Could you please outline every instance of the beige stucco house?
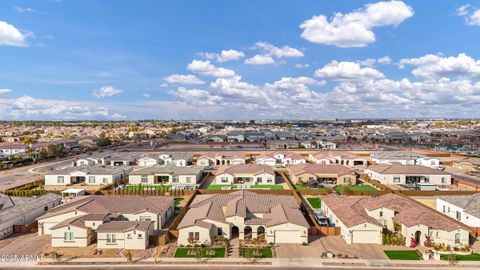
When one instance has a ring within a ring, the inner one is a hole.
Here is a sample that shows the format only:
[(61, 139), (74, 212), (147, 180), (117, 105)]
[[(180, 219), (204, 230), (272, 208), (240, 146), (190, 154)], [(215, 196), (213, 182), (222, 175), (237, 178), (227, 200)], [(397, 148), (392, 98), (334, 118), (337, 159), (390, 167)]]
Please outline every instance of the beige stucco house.
[(309, 159), (312, 163), (317, 164), (335, 164), (342, 165), (350, 167), (364, 167), (368, 165), (368, 158), (361, 156), (351, 152), (341, 151), (317, 151), (309, 154)]
[(225, 194), (197, 195), (178, 227), (179, 232), (178, 245), (185, 245), (201, 244), (210, 245), (216, 236), (221, 236), (227, 239), (249, 239), (262, 238), (268, 243), (294, 243), (299, 244), (308, 243), (308, 231), (309, 227), (293, 196), (261, 194), (243, 190)]
[(208, 152), (200, 155), (197, 159), (196, 164), (200, 166), (210, 166), (229, 165), (246, 164), (245, 154), (242, 152)]
[(244, 185), (271, 184), (275, 184), (275, 173), (272, 167), (268, 165), (244, 164), (237, 164), (239, 165), (227, 166), (220, 166), (215, 172), (215, 184), (229, 184)]
[(451, 174), (440, 170), (418, 165), (402, 165), (398, 164), (392, 165), (382, 164), (380, 165), (371, 165), (364, 171), (371, 179), (376, 180), (383, 184), (390, 185), (421, 184), (448, 185), (452, 184), (451, 178)]
[(420, 246), (424, 246), (428, 236), (433, 242), (438, 244), (442, 243), (451, 247), (469, 245), (469, 228), (464, 225), (410, 199), (396, 194), (389, 194), (377, 197), (345, 197), (332, 194), (320, 196), (322, 202), (321, 209), (324, 215), (329, 219), (331, 224), (341, 228), (341, 236), (348, 244), (359, 243), (365, 243), (382, 244), (382, 231), (384, 228), (402, 235), (405, 239), (405, 246), (411, 246), (413, 240)]
[(294, 184), (296, 184), (300, 182), (307, 183), (310, 181), (316, 181), (321, 184), (344, 185), (356, 185), (356, 175), (354, 171), (345, 166), (334, 164), (330, 164), (326, 165), (322, 164), (310, 164), (305, 164), (289, 165), (287, 168), (291, 179)]
[[(52, 235), (52, 247), (82, 247), (87, 246), (97, 240), (97, 248), (104, 248), (113, 247), (113, 245), (107, 245), (102, 241), (107, 239), (102, 237), (107, 235), (99, 235), (99, 233), (110, 234), (117, 234), (113, 237), (120, 240), (116, 246), (135, 249), (140, 246), (140, 243), (147, 241), (145, 245), (148, 245), (148, 235), (162, 228), (173, 214), (174, 210), (173, 198), (160, 196), (82, 196), (71, 200), (64, 204), (54, 208), (44, 215), (38, 218), (38, 235)], [(132, 229), (137, 237), (134, 239), (129, 238), (129, 232), (132, 237)], [(138, 237), (137, 232), (141, 232), (142, 235), (141, 242)], [(120, 239), (124, 239), (121, 243)]]
[(57, 186), (61, 186), (74, 184), (97, 185), (107, 185), (115, 183), (128, 176), (128, 174), (132, 169), (128, 167), (118, 166), (120, 167), (111, 167), (100, 165), (96, 165), (94, 166), (85, 166), (66, 168), (67, 169), (53, 171), (45, 174), (45, 185)]

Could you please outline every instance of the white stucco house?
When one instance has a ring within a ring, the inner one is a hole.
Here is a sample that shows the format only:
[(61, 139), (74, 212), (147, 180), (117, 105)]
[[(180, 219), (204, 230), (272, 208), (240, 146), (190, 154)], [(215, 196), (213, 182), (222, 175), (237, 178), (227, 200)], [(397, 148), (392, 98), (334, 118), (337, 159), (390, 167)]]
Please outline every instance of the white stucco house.
[(49, 210), (60, 204), (61, 200), (61, 196), (52, 193), (48, 193), (44, 195), (36, 197), (17, 197), (0, 194), (0, 239), (3, 239), (13, 233), (15, 225), (28, 225), (32, 223), (40, 216), (44, 214)]
[(268, 165), (246, 164), (237, 164), (239, 165), (227, 166), (220, 166), (214, 173), (215, 177), (214, 184), (222, 184), (251, 185), (266, 184), (271, 185), (276, 184), (275, 177), (275, 173), (272, 167)]
[(451, 185), (452, 181), (451, 178), (451, 174), (440, 170), (418, 165), (401, 165), (397, 164), (393, 165), (381, 164), (383, 165), (372, 165), (365, 169), (364, 171), (371, 179), (376, 180), (385, 185), (398, 185), (421, 184), (446, 185)]
[(190, 164), (191, 164), (192, 158), (192, 157), (191, 153), (183, 153), (180, 152), (176, 153), (163, 153), (159, 155), (159, 164), (164, 165), (171, 165), (175, 166), (184, 167)]
[(464, 224), (473, 228), (480, 228), (480, 193), (469, 195), (454, 195), (436, 196), (436, 207), (437, 211), (461, 222)]
[(112, 167), (100, 165), (94, 166), (86, 166), (74, 167), (53, 171), (45, 174), (45, 185), (60, 186), (75, 184), (96, 185), (107, 185), (115, 183), (128, 176), (128, 173), (132, 171), (132, 168), (120, 166), (118, 167)]
[(292, 164), (302, 164), (306, 163), (306, 161), (303, 157), (302, 155), (293, 152), (289, 152), (285, 151), (286, 152), (275, 152), (263, 155), (258, 156), (254, 159), (256, 164), (260, 164), (272, 166), (286, 166)]
[(251, 191), (242, 190), (227, 194), (221, 194), (197, 195), (188, 210), (186, 214), (178, 226), (179, 233), (178, 244), (183, 245), (203, 244), (210, 245), (216, 236), (221, 236), (227, 239), (253, 239), (258, 238), (263, 239), (268, 243), (292, 243), (299, 244), (308, 243), (308, 230), (309, 226), (298, 206), (293, 196), (264, 194), (258, 194)]
[(174, 199), (170, 197), (158, 196), (82, 196), (71, 200), (64, 204), (53, 208), (49, 212), (38, 218), (38, 235), (51, 235), (52, 247), (85, 247), (97, 241), (97, 248), (102, 249), (110, 248), (145, 249), (148, 245), (148, 236), (163, 228), (168, 220), (174, 214)]
[(134, 185), (161, 185), (184, 186), (196, 187), (202, 177), (204, 168), (200, 166), (173, 166), (170, 164), (166, 166), (164, 165), (156, 165), (144, 168), (131, 172), (129, 176), (129, 184)]
[(200, 155), (197, 159), (196, 164), (200, 166), (205, 166), (203, 167), (209, 166), (230, 165), (245, 164), (246, 162), (245, 154), (242, 152), (208, 152)]
[(335, 164), (342, 165), (350, 167), (364, 167), (368, 165), (368, 159), (364, 157), (354, 153), (345, 151), (316, 151), (309, 154), (309, 159), (311, 163), (318, 164)]
[(408, 198), (398, 195), (390, 193), (379, 197), (344, 197), (332, 194), (319, 196), (322, 202), (321, 207), (323, 215), (327, 217), (334, 226), (341, 228), (341, 235), (347, 244), (359, 243), (382, 244), (382, 230), (385, 228), (392, 232), (400, 234), (405, 238), (405, 246), (409, 247), (413, 241), (419, 246), (425, 246), (425, 240), (429, 237), (433, 242), (438, 244), (442, 243), (452, 247), (469, 246), (469, 228), (462, 224)]
[(152, 156), (143, 156), (137, 159), (137, 164), (142, 167), (147, 167), (152, 166), (158, 164), (159, 164), (159, 160), (156, 158)]
[(393, 165), (391, 164), (412, 165), (418, 165), (432, 168), (436, 169), (443, 168), (443, 165), (440, 164), (440, 160), (436, 158), (413, 152), (409, 151), (379, 151), (371, 154), (371, 159), (374, 164), (386, 164)]

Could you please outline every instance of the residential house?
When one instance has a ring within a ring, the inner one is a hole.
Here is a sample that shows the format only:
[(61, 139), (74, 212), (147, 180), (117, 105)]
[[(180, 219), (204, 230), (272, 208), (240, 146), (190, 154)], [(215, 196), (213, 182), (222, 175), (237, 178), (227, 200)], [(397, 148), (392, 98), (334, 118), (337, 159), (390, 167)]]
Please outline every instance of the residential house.
[(96, 154), (80, 158), (75, 161), (75, 166), (87, 166), (100, 165), (104, 165), (104, 160), (112, 155), (111, 154), (111, 153), (104, 152), (106, 153), (101, 152)]
[(230, 142), (241, 142), (245, 141), (244, 131), (232, 131), (227, 133), (227, 141)]
[(222, 166), (217, 169), (215, 173), (215, 180), (214, 180), (216, 184), (226, 184), (247, 185), (268, 184), (270, 185), (275, 184), (275, 173), (272, 167), (268, 165), (244, 164), (236, 164), (238, 165), (226, 166)]
[(37, 197), (17, 197), (0, 194), (0, 240), (10, 235), (14, 232), (14, 226), (28, 225), (35, 222), (36, 218), (42, 215), (52, 208), (59, 205), (61, 201), (61, 196), (52, 193), (48, 193)]
[(151, 154), (149, 155), (145, 155), (137, 159), (137, 164), (142, 167), (147, 167), (159, 164), (159, 161), (156, 154)]
[(339, 151), (320, 151), (318, 152), (310, 153), (309, 158), (312, 163), (319, 164), (336, 164), (343, 165), (351, 167), (363, 167), (368, 165), (368, 159), (356, 154), (351, 152)]
[(101, 165), (97, 165), (95, 166), (88, 166), (70, 167), (65, 169), (53, 171), (45, 174), (45, 185), (53, 185), (51, 186), (59, 185), (61, 186), (74, 184), (97, 185), (109, 185), (119, 181), (128, 176), (128, 174), (132, 169), (129, 167), (109, 167)]
[(73, 199), (64, 204), (54, 208), (44, 215), (38, 218), (38, 235), (51, 235), (52, 247), (85, 247), (97, 240), (97, 249), (117, 248), (134, 249), (144, 249), (149, 246), (148, 236), (163, 228), (174, 213), (174, 199), (170, 197), (158, 196), (82, 196)]
[(210, 245), (216, 236), (222, 236), (227, 239), (264, 239), (266, 243), (292, 243), (301, 244), (308, 243), (308, 225), (293, 196), (265, 194), (259, 194), (249, 191), (242, 190), (227, 194), (213, 194), (197, 195), (191, 204), (186, 214), (178, 226), (179, 233), (178, 244), (183, 245), (201, 244)]
[(343, 185), (356, 185), (356, 176), (355, 172), (347, 167), (335, 164), (298, 164), (296, 165), (290, 165), (287, 167), (290, 177), (291, 181), (295, 184), (300, 183), (308, 183), (313, 181), (320, 184)]
[(429, 157), (425, 155), (409, 151), (378, 151), (380, 152), (375, 152), (371, 154), (371, 159), (374, 164), (390, 164), (413, 165), (417, 165), (424, 166), (437, 169), (443, 167), (440, 163), (439, 159), (435, 158)]
[(190, 187), (195, 188), (199, 183), (202, 177), (202, 173), (204, 168), (200, 166), (188, 166), (182, 167), (167, 165), (169, 166), (161, 165), (154, 165), (149, 167), (143, 168), (132, 172), (129, 176), (129, 184), (134, 185), (170, 185), (175, 186)]
[(288, 151), (284, 151), (282, 152), (275, 152), (261, 155), (256, 157), (255, 160), (256, 164), (261, 164), (273, 166), (286, 166), (292, 164), (301, 164), (306, 163), (306, 161), (303, 157), (302, 155), (292, 152)]
[(244, 133), (244, 137), (245, 141), (250, 142), (261, 142), (265, 141), (266, 138), (264, 133), (262, 132), (248, 131)]
[(0, 153), (1, 153), (5, 156), (23, 155), (26, 153), (27, 147), (25, 144), (19, 143), (0, 143)]
[(207, 153), (200, 155), (197, 159), (197, 160), (196, 164), (200, 166), (208, 166), (229, 165), (244, 164), (246, 163), (245, 154), (242, 152), (207, 152)]
[(475, 228), (478, 230), (480, 229), (480, 193), (469, 195), (454, 195), (436, 196), (436, 207), (437, 211), (457, 220), (470, 227)]
[(192, 157), (191, 153), (163, 153), (159, 155), (159, 164), (164, 165), (173, 164), (171, 165), (178, 166), (186, 166), (191, 163), (192, 159)]
[(390, 165), (383, 164), (381, 165), (371, 165), (363, 171), (372, 179), (386, 185), (411, 185), (418, 184), (449, 185), (452, 183), (451, 174), (440, 170), (418, 165), (398, 165), (400, 164)]
[(340, 227), (340, 234), (347, 244), (361, 243), (362, 244), (382, 244), (382, 234), (384, 229), (402, 235), (405, 239), (405, 246), (409, 247), (413, 245), (418, 246), (425, 246), (427, 239), (435, 243), (448, 245), (452, 247), (469, 246), (469, 228), (464, 225), (437, 212), (406, 197), (390, 193), (385, 195), (376, 197), (345, 197), (332, 194), (320, 196), (322, 213), (329, 219), (330, 223), (337, 227)]

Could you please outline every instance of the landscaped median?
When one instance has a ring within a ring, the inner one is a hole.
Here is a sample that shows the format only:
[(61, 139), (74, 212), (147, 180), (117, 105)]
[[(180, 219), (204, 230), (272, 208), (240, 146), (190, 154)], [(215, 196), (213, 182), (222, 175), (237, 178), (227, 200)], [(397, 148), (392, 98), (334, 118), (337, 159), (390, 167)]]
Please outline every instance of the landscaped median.
[(271, 248), (242, 248), (241, 252), (241, 256), (245, 258), (271, 258), (273, 257)]
[(418, 250), (385, 250), (384, 252), (390, 260), (420, 260), (421, 256)]
[[(284, 190), (283, 186), (281, 185), (250, 185), (247, 189), (259, 189), (278, 190)], [(209, 191), (210, 190), (235, 189), (240, 187), (241, 186), (235, 185), (222, 185), (212, 184), (208, 186)]]
[(224, 258), (225, 256), (225, 248), (213, 248), (191, 247), (183, 247), (181, 248), (177, 248), (174, 255), (175, 258)]

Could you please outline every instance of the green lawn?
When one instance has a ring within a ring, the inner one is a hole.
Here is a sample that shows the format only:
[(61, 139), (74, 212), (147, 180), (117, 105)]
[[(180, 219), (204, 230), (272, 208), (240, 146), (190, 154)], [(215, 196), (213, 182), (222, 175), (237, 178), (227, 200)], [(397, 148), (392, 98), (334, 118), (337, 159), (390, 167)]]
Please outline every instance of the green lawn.
[(125, 190), (139, 191), (144, 190), (162, 190), (166, 191), (170, 190), (171, 186), (169, 185), (129, 185), (122, 188)]
[(246, 251), (254, 252), (256, 250), (260, 252), (260, 255), (255, 256), (254, 257), (252, 252), (252, 257), (257, 258), (272, 258), (272, 252), (271, 248), (243, 248), (242, 251), (242, 255), (243, 257)]
[(417, 250), (385, 250), (384, 252), (390, 260), (420, 260), (420, 255)]
[(321, 200), (318, 198), (307, 198), (307, 200), (310, 204), (313, 207), (311, 208), (315, 208), (317, 209), (321, 207)]
[[(476, 253), (471, 253), (473, 254), (465, 255), (456, 255), (456, 257), (455, 257), (457, 261), (480, 261), (480, 254)], [(446, 254), (442, 254), (441, 257), (442, 260), (448, 260), (448, 255)]]
[[(207, 248), (201, 249), (203, 248), (198, 248), (202, 253), (202, 257), (205, 258), (221, 258), (225, 257), (225, 248)], [(177, 248), (175, 252), (175, 253), (174, 257), (179, 258), (194, 258), (197, 256), (192, 255), (188, 255), (188, 251), (190, 250), (194, 250), (197, 248)], [(213, 255), (206, 255), (207, 250), (215, 250), (215, 254)]]
[(174, 205), (176, 206), (180, 204), (182, 200), (183, 202), (184, 198), (175, 198), (174, 201)]
[(343, 193), (346, 187), (352, 191), (374, 191), (378, 190), (374, 187), (369, 185), (364, 185), (360, 186), (337, 186), (333, 189), (339, 193), (343, 194)]
[[(252, 185), (251, 184), (250, 189), (267, 189), (267, 188), (271, 190), (283, 190), (283, 186), (281, 185)], [(232, 189), (237, 187), (237, 185), (226, 185), (210, 184), (208, 187), (209, 190), (220, 190), (224, 187), (231, 187)]]

